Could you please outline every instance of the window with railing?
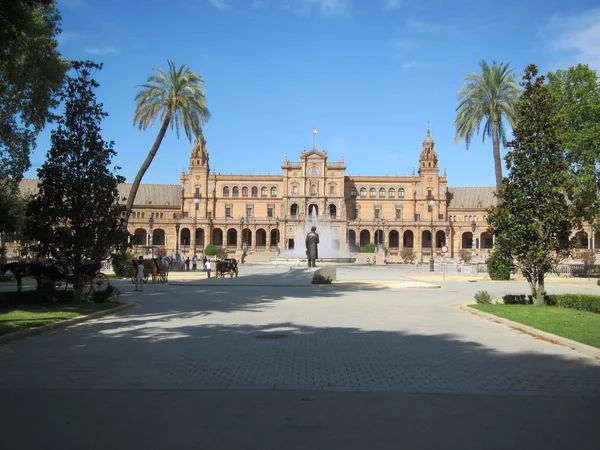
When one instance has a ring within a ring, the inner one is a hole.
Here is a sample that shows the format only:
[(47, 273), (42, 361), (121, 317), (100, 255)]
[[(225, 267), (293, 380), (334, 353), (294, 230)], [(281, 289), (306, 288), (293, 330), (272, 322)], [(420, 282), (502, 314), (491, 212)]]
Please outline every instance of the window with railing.
[(251, 192), (252, 197), (258, 197), (258, 188), (256, 187), (252, 187)]
[(361, 188), (360, 191), (360, 197), (362, 198), (366, 198), (367, 194), (366, 188)]
[(267, 187), (262, 187), (261, 190), (261, 197), (267, 197), (268, 195), (268, 191)]
[(242, 190), (242, 197), (248, 197), (248, 189), (247, 187), (243, 187)]
[(230, 193), (230, 191), (229, 187), (224, 187), (223, 190), (223, 197), (229, 197)]
[(235, 197), (239, 197), (239, 189), (238, 187), (234, 187), (232, 191), (232, 196)]

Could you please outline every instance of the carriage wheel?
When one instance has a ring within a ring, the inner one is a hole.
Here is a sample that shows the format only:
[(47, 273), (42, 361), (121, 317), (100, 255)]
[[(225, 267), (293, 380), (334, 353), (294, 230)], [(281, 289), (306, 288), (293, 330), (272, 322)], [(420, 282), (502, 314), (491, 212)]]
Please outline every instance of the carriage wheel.
[(63, 278), (59, 278), (51, 280), (52, 284), (52, 290), (55, 292), (59, 292), (66, 291), (67, 287), (67, 283), (65, 279)]
[(95, 292), (105, 292), (109, 287), (109, 280), (107, 276), (105, 274), (101, 273), (96, 273), (92, 279), (91, 282), (91, 289)]
[(92, 278), (86, 275), (81, 275), (80, 278), (80, 282), (81, 294), (85, 296), (89, 295), (91, 293), (92, 289)]

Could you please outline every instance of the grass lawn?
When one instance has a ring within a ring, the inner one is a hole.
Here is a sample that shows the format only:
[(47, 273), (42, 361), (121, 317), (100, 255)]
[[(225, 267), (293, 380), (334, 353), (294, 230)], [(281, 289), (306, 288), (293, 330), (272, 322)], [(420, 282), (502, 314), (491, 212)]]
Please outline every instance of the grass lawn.
[(472, 308), (523, 324), (582, 343), (595, 347), (600, 349), (600, 314), (572, 309), (549, 306), (536, 307), (532, 305), (483, 305), (470, 305)]
[(43, 303), (37, 305), (13, 307), (0, 309), (0, 335), (29, 328), (33, 328), (60, 321), (120, 306), (118, 303), (87, 303), (78, 305), (74, 305), (55, 303)]

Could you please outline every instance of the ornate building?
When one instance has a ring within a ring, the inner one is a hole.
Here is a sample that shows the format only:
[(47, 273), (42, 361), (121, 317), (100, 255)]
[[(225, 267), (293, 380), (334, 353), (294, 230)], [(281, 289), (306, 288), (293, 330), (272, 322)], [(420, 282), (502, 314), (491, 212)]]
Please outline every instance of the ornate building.
[[(421, 259), (429, 259), (433, 251), (436, 260), (445, 245), (450, 258), (458, 258), (460, 249), (475, 249), (476, 257), (482, 261), (494, 245), (494, 237), (487, 231), (486, 209), (496, 203), (492, 187), (449, 187), (446, 174), (441, 174), (434, 142), (428, 129), (420, 154), (418, 171), (409, 176), (348, 176), (344, 161), (329, 162), (327, 153), (315, 149), (301, 152), (299, 162), (284, 158), (281, 175), (220, 175), (210, 168), (208, 151), (203, 137), (196, 141), (190, 155), (188, 172), (182, 172), (180, 185), (142, 184), (136, 196), (133, 213), (128, 226), (138, 252), (162, 249), (169, 255), (178, 251), (184, 255), (201, 255), (205, 246), (211, 243), (239, 255), (244, 247), (249, 252), (278, 252), (304, 244), (295, 242), (297, 228), (302, 226), (307, 215), (312, 212), (328, 223), (333, 233), (335, 247), (351, 251), (370, 243), (387, 248), (392, 259), (398, 259), (403, 248), (412, 248)], [(579, 236), (582, 248), (600, 248), (600, 239), (597, 232), (592, 240), (583, 231)], [(37, 190), (37, 180), (23, 180), (22, 191), (33, 193)], [(119, 190), (123, 197), (129, 195), (131, 184), (122, 184)]]

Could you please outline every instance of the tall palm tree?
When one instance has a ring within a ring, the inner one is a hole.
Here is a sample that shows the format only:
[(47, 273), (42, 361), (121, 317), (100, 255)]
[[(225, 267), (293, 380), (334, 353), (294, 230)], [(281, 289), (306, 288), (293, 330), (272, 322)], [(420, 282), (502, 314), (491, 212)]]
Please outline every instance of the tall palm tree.
[(481, 122), (485, 121), (483, 132), (483, 142), (487, 136), (492, 138), (497, 192), (502, 189), (502, 163), (500, 153), (500, 143), (506, 146), (506, 132), (503, 119), (507, 120), (511, 127), (516, 123), (517, 105), (520, 93), (520, 89), (516, 80), (517, 74), (505, 64), (499, 64), (495, 62), (490, 66), (484, 61), (479, 61), (482, 74), (472, 73), (465, 76), (465, 82), (459, 91), (458, 96), (459, 103), (456, 109), (457, 113), (454, 124), (456, 128), (455, 143), (465, 138), (465, 143), (468, 150), (474, 132), (479, 134)]
[(180, 128), (184, 129), (187, 138), (190, 142), (196, 137), (202, 136), (202, 127), (209, 120), (210, 116), (203, 88), (204, 82), (200, 75), (191, 71), (185, 64), (177, 68), (173, 61), (168, 61), (169, 69), (167, 73), (157, 68), (152, 69), (156, 73), (148, 78), (147, 83), (135, 86), (142, 89), (135, 95), (136, 107), (133, 123), (138, 125), (140, 130), (145, 130), (155, 122), (159, 116), (162, 123), (154, 143), (133, 182), (126, 206), (127, 221), (132, 210), (135, 197), (142, 179), (157, 152), (169, 126), (175, 129), (178, 137)]

